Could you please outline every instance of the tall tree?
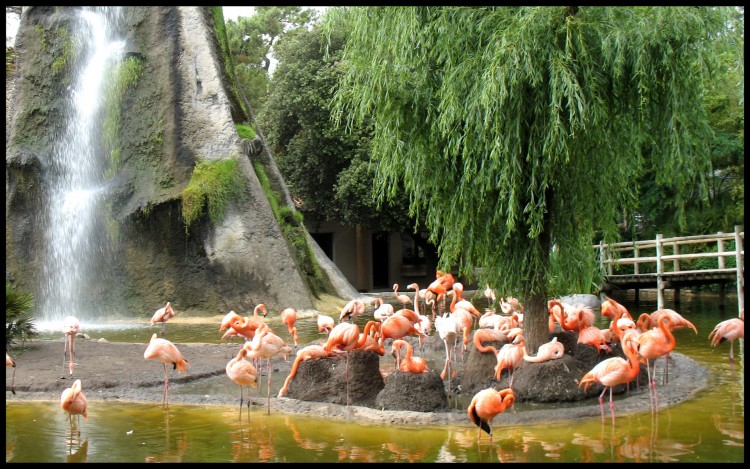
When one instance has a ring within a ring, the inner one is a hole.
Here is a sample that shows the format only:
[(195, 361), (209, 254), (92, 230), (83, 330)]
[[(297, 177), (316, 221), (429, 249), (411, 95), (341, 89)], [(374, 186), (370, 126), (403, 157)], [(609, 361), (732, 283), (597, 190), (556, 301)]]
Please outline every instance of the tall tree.
[(461, 273), (470, 277), (481, 267), (479, 278), (506, 294), (518, 294), (526, 303), (525, 333), (531, 353), (547, 340), (547, 300), (553, 295), (550, 262), (553, 250), (566, 286), (578, 289), (594, 254), (589, 246), (597, 229), (607, 241), (616, 241), (623, 210), (635, 206), (634, 180), (646, 169), (654, 170), (660, 183), (669, 181), (678, 193), (706, 173), (709, 132), (702, 103), (704, 74), (711, 56), (710, 38), (725, 27), (727, 8), (677, 7), (352, 7), (331, 9), (325, 17), (325, 30), (331, 32), (345, 24), (352, 29), (342, 56), (342, 73), (334, 99), (336, 118), (353, 126), (372, 121), (372, 157), (377, 163), (376, 185), (381, 200), (387, 199), (401, 182), (410, 198), (410, 213), (424, 213), (432, 241), (437, 244), (442, 267), (458, 264)]
[(276, 6), (257, 6), (254, 10), (254, 14), (249, 17), (238, 17), (237, 21), (229, 20), (225, 23), (230, 49), (235, 66), (235, 75), (254, 112), (258, 113), (262, 108), (268, 93), (269, 77), (269, 70), (273, 54), (273, 48), (277, 41), (288, 31), (305, 25), (314, 20), (317, 14), (314, 10), (297, 6), (280, 7)]

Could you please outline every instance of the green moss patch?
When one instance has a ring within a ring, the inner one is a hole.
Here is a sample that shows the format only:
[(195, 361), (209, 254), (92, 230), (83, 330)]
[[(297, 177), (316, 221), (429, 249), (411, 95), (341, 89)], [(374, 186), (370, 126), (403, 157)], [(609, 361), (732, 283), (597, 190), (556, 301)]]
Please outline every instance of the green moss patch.
[(204, 213), (204, 207), (208, 206), (208, 215), (212, 223), (216, 223), (221, 220), (225, 213), (229, 201), (241, 194), (244, 187), (244, 181), (239, 172), (239, 165), (236, 159), (230, 159), (214, 161), (202, 161), (195, 167), (188, 185), (182, 192), (182, 215), (187, 231), (190, 225)]

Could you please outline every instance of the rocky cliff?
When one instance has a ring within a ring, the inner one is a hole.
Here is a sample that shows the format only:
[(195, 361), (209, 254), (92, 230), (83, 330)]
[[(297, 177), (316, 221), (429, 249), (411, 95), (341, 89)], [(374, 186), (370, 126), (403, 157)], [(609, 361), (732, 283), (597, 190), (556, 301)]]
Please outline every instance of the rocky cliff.
[[(105, 163), (106, 197), (100, 216), (100, 237), (107, 237), (106, 249), (90, 253), (97, 274), (84, 291), (94, 308), (99, 307), (108, 314), (145, 317), (170, 300), (177, 310), (189, 314), (222, 314), (232, 309), (243, 315), (259, 303), (265, 303), (272, 312), (291, 306), (300, 309), (312, 308), (320, 295), (328, 293), (345, 298), (356, 292), (315, 245), (312, 250), (323, 268), (325, 288), (312, 288), (279, 224), (253, 166), (262, 162), (279, 184), (280, 178), (264, 145), (244, 145), (235, 128), (235, 123), (253, 124), (231, 85), (220, 44), (221, 32), (209, 7), (127, 7), (123, 9), (125, 51), (121, 60), (136, 64), (137, 76), (117, 90), (117, 109), (104, 111), (117, 116), (114, 134), (104, 125), (102, 139), (108, 138), (109, 161)], [(72, 25), (78, 9), (69, 7), (32, 7), (24, 10), (15, 45), (19, 54), (10, 79), (6, 79), (6, 277), (37, 298), (43, 294), (43, 266), (48, 247), (44, 236), (51, 222), (46, 210), (51, 172), (55, 171), (54, 148), (66, 118), (65, 99), (78, 48)], [(200, 163), (230, 160), (235, 160), (241, 183), (220, 217), (210, 218), (207, 208), (188, 227), (182, 213), (183, 194)]]

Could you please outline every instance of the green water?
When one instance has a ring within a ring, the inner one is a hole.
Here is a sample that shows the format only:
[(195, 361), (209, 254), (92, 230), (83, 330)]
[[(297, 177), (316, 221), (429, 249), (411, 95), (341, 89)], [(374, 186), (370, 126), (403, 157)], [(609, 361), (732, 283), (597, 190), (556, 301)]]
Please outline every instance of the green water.
[[(57, 462), (74, 461), (97, 462), (542, 462), (744, 462), (744, 354), (735, 342), (736, 363), (732, 367), (728, 361), (729, 343), (712, 348), (707, 337), (717, 322), (736, 316), (736, 303), (731, 300), (724, 313), (719, 310), (715, 296), (684, 297), (680, 306), (667, 304), (698, 326), (698, 336), (689, 330), (678, 330), (676, 351), (692, 358), (709, 369), (709, 387), (686, 402), (652, 414), (647, 408), (639, 414), (617, 415), (614, 427), (608, 417), (603, 424), (600, 417), (549, 424), (504, 426), (502, 415), (495, 419), (493, 441), (491, 445), (485, 433), (477, 444), (477, 428), (468, 423), (464, 426), (372, 426), (275, 412), (268, 416), (264, 407), (255, 407), (239, 416), (238, 406), (171, 405), (166, 409), (154, 404), (89, 402), (89, 420), (76, 425), (72, 434), (67, 416), (56, 402), (14, 402), (6, 392), (6, 462)], [(220, 342), (217, 324), (167, 324), (167, 337), (176, 342)], [(90, 327), (85, 331), (94, 337), (145, 343), (156, 328), (145, 323), (123, 327)], [(318, 338), (313, 314), (298, 319), (301, 345)], [(625, 302), (634, 315), (655, 310), (655, 304), (644, 301), (639, 307)], [(50, 338), (60, 336), (50, 330)]]

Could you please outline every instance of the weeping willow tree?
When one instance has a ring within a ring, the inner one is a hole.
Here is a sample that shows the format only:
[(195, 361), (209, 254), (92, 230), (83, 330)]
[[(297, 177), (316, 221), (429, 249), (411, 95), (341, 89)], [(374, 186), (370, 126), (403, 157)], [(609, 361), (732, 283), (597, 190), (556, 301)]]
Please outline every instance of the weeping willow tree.
[[(616, 242), (623, 210), (635, 206), (635, 179), (645, 171), (653, 171), (661, 182), (670, 182), (679, 193), (708, 171), (707, 145), (709, 132), (702, 105), (704, 74), (710, 70), (709, 41), (724, 28), (725, 9), (697, 7), (353, 7), (332, 9), (325, 18), (324, 31), (351, 30), (339, 66), (341, 73), (332, 103), (335, 119), (350, 126), (373, 123), (372, 157), (377, 163), (376, 188), (380, 201), (395, 195), (395, 187), (406, 187), (412, 216), (425, 215), (432, 242), (439, 246), (439, 267), (459, 266), (459, 273), (494, 286), (500, 295), (516, 294), (526, 303), (525, 334), (530, 354), (548, 340), (546, 300), (557, 294), (580, 291), (582, 279), (589, 278), (595, 235)], [(550, 259), (559, 261), (556, 288), (569, 288), (562, 293), (552, 289)]]

